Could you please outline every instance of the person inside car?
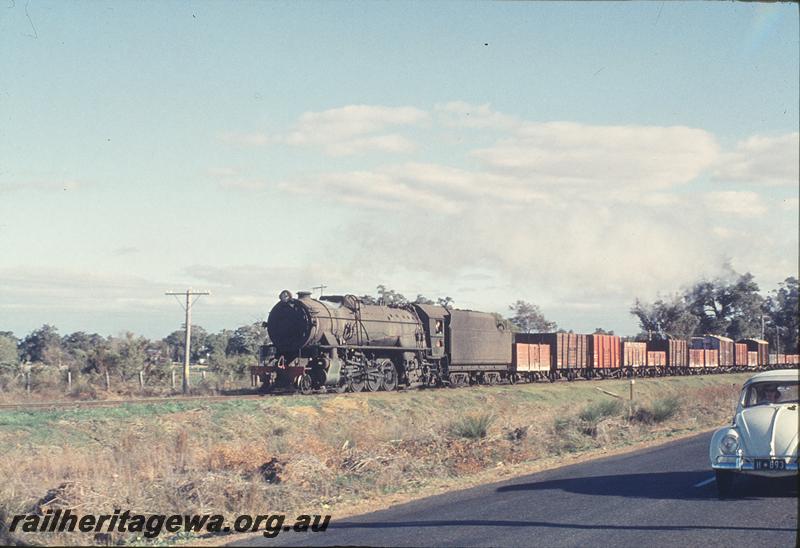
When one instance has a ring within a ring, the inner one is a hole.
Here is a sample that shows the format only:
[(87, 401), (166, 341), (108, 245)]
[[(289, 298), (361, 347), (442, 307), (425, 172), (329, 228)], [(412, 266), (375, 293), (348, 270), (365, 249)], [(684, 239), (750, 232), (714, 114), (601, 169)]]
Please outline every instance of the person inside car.
[(761, 388), (759, 395), (759, 399), (758, 403), (777, 403), (780, 398), (780, 392), (775, 384), (768, 384)]

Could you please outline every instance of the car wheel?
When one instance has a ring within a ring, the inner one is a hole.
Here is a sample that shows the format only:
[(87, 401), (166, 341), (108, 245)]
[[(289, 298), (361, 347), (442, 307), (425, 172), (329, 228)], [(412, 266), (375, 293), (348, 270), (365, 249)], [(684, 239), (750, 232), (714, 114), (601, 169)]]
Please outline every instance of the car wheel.
[(718, 494), (720, 498), (727, 498), (731, 496), (733, 492), (733, 485), (735, 477), (733, 472), (729, 470), (715, 470), (716, 482)]

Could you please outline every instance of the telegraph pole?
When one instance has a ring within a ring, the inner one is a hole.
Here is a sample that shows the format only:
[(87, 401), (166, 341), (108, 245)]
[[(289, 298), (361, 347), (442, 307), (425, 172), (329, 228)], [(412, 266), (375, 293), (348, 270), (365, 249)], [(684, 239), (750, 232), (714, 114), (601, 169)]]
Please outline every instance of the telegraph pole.
[[(190, 375), (190, 354), (191, 320), (191, 310), (192, 306), (201, 295), (210, 295), (210, 292), (193, 292), (190, 288), (183, 292), (166, 292), (165, 295), (171, 295), (176, 296), (181, 295), (185, 295), (186, 300), (185, 305), (181, 304), (185, 311), (185, 345), (182, 388), (183, 394), (188, 395), (190, 387), (189, 373)], [(190, 296), (196, 296), (195, 300), (190, 300)]]

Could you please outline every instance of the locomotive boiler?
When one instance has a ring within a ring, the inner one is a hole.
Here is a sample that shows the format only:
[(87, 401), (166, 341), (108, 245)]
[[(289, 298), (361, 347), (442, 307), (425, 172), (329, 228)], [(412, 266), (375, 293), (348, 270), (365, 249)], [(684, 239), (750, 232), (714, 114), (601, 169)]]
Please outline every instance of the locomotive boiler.
[(401, 386), (430, 386), (467, 384), (471, 382), (496, 382), (506, 377), (511, 347), (511, 336), (491, 314), (464, 310), (451, 310), (442, 306), (414, 304), (393, 305), (369, 304), (352, 295), (311, 297), (309, 292), (299, 292), (296, 299), (289, 291), (283, 291), (269, 314), (266, 325), (271, 343), (262, 348), (260, 363), (250, 371), (259, 378), (263, 388), (297, 388), (303, 393), (331, 390), (339, 391), (394, 390)]

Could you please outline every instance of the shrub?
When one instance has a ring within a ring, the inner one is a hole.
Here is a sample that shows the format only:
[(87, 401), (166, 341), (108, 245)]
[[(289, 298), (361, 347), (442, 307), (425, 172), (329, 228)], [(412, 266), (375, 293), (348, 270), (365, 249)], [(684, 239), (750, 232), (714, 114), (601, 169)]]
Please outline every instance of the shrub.
[(485, 413), (477, 415), (468, 415), (454, 422), (450, 426), (449, 431), (453, 436), (476, 440), (486, 437), (488, 429), (494, 421), (494, 416)]
[(622, 401), (615, 399), (613, 400), (605, 400), (589, 405), (580, 412), (579, 418), (586, 423), (595, 424), (604, 418), (620, 414), (622, 410)]
[(672, 396), (656, 400), (649, 406), (643, 405), (638, 407), (631, 416), (631, 420), (646, 424), (650, 424), (663, 422), (675, 416), (680, 408), (681, 403), (679, 398)]

